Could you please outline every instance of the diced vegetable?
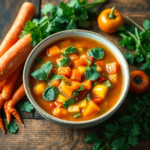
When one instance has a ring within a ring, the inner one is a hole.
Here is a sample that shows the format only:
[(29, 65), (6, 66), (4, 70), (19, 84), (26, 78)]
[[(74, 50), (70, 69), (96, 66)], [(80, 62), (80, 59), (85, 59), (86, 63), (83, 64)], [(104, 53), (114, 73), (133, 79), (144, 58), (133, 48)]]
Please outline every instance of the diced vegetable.
[(71, 75), (71, 71), (70, 67), (59, 67), (58, 70), (58, 75), (70, 76)]
[(101, 83), (107, 80), (104, 76), (100, 75), (98, 82)]
[(97, 104), (101, 104), (103, 102), (103, 98), (99, 97), (94, 97), (93, 100), (93, 102)]
[(56, 68), (52, 68), (49, 74), (49, 77), (53, 74), (58, 72), (58, 69)]
[(109, 80), (106, 80), (103, 84), (109, 88), (110, 87), (112, 87), (111, 82), (110, 84)]
[(118, 78), (117, 74), (111, 74), (110, 76), (109, 74), (109, 79), (110, 79), (112, 83), (116, 83), (117, 81), (117, 76)]
[(74, 106), (69, 106), (68, 108), (68, 112), (73, 113), (79, 113), (80, 112), (80, 108), (79, 105), (72, 105)]
[(68, 57), (73, 61), (78, 60), (79, 59), (78, 55), (74, 54), (69, 54)]
[(82, 113), (76, 113), (74, 116), (74, 118), (76, 118), (82, 115), (80, 114)]
[(61, 102), (59, 103), (64, 103), (68, 98), (61, 94), (59, 94), (57, 98), (57, 101)]
[(78, 96), (76, 100), (79, 101), (83, 99), (86, 95), (88, 92), (88, 90), (82, 90), (84, 91), (80, 91)]
[(92, 100), (92, 97), (89, 92), (86, 97), (87, 98), (87, 102), (88, 101)]
[(34, 89), (34, 93), (37, 95), (42, 95), (46, 87), (45, 81), (44, 83), (40, 83), (35, 86)]
[(50, 102), (50, 107), (57, 107), (57, 106), (54, 102)]
[(72, 80), (82, 81), (81, 80), (81, 72), (76, 68), (75, 67), (72, 71), (70, 78)]
[(91, 60), (93, 62), (94, 61), (94, 57), (90, 56), (88, 57), (86, 57), (86, 59)]
[(105, 54), (102, 48), (93, 48), (88, 51), (88, 55), (94, 57), (94, 59), (102, 59), (103, 58)]
[(96, 69), (99, 73), (103, 71), (103, 69), (97, 65), (96, 68)]
[(60, 47), (69, 47), (71, 44), (71, 40), (68, 39), (60, 42)]
[(58, 107), (63, 107), (63, 104), (58, 101), (55, 101), (55, 103), (57, 106)]
[(71, 80), (68, 78), (64, 76), (60, 84), (60, 87), (65, 86), (71, 86)]
[(85, 61), (86, 59), (86, 66), (91, 66), (92, 62), (90, 59), (86, 58)]
[(77, 81), (73, 81), (72, 80), (71, 85), (74, 89), (78, 89), (81, 85), (81, 83)]
[(91, 89), (92, 87), (91, 80), (87, 80), (83, 82), (82, 85), (84, 85), (83, 88), (86, 89)]
[(48, 52), (51, 57), (54, 56), (61, 54), (60, 53), (60, 49), (56, 46), (54, 46), (48, 49)]
[(113, 74), (114, 74), (118, 73), (119, 65), (119, 63), (115, 62), (107, 64), (106, 65), (106, 69), (108, 73)]
[(69, 86), (62, 86), (61, 89), (61, 93), (62, 93), (68, 97), (71, 97), (73, 94), (73, 89), (74, 91), (73, 87)]
[(61, 60), (64, 58), (62, 57), (56, 60), (58, 66), (61, 66)]
[(93, 91), (94, 95), (100, 97), (104, 99), (105, 98), (108, 91), (108, 87), (104, 86), (106, 85), (97, 84), (93, 89)]
[(85, 58), (81, 58), (72, 62), (75, 64), (73, 65), (78, 66), (86, 66), (86, 59)]
[(86, 70), (87, 69), (83, 66), (78, 66), (79, 71), (80, 71), (82, 76), (85, 74)]
[(58, 117), (63, 117), (67, 115), (68, 114), (68, 110), (64, 108), (55, 108), (53, 112), (54, 115)]
[(77, 49), (79, 53), (83, 53), (84, 52), (84, 48), (80, 48), (82, 47), (78, 48)]
[(51, 84), (49, 85), (57, 87), (60, 85), (61, 80), (56, 80), (49, 83)]
[(105, 65), (106, 66), (104, 61), (99, 60), (99, 61), (94, 62), (100, 67), (103, 69), (105, 69)]
[(100, 112), (101, 109), (92, 101), (91, 100), (88, 102), (88, 106), (84, 109), (83, 116), (91, 116), (97, 114), (99, 112)]
[(74, 104), (75, 101), (76, 100), (71, 98), (67, 100), (63, 103), (63, 107), (65, 108), (69, 108), (68, 107)]
[(86, 98), (79, 103), (80, 108), (86, 108), (88, 103), (87, 104), (87, 99)]

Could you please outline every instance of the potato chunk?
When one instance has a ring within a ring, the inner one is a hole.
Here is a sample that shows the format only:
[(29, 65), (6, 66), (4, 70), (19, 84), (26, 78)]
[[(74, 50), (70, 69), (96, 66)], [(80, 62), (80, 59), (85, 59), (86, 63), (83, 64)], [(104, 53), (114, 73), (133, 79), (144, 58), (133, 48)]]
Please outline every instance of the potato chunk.
[(62, 117), (68, 114), (68, 110), (63, 108), (55, 108), (53, 112), (54, 115), (60, 118), (61, 117)]
[(74, 106), (69, 106), (68, 108), (68, 112), (73, 113), (79, 113), (80, 112), (80, 108), (79, 105), (72, 105)]

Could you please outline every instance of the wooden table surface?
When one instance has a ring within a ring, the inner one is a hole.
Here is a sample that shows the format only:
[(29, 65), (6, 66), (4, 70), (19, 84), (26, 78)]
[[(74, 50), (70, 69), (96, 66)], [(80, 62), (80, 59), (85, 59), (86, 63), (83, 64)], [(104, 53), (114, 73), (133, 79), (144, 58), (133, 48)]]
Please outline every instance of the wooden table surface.
[[(85, 129), (70, 129), (59, 126), (52, 123), (46, 120), (42, 117), (35, 111), (31, 113), (19, 112), (23, 120), (25, 127), (22, 127), (14, 118), (13, 121), (16, 122), (19, 128), (18, 132), (16, 134), (12, 134), (8, 132), (5, 136), (0, 129), (0, 150), (92, 150), (92, 145), (84, 143), (84, 139), (85, 139), (88, 133), (96, 133), (100, 138), (104, 138), (103, 131), (104, 131), (104, 127), (107, 123), (116, 121), (122, 114), (127, 114), (128, 110), (128, 104), (135, 98), (129, 93), (125, 101), (117, 112), (110, 119), (105, 122), (94, 127), (89, 128)], [(47, 3), (51, 3), (58, 6), (61, 0), (0, 0), (0, 43), (10, 28), (23, 2), (28, 1), (32, 2), (36, 6), (37, 10), (35, 15), (38, 19), (40, 16), (40, 10), (43, 6), (43, 5)], [(150, 19), (150, 0), (108, 0), (105, 4), (99, 7), (98, 8), (99, 13), (106, 8), (110, 8), (113, 6), (115, 6), (117, 10), (121, 12), (124, 17), (128, 15), (128, 16), (132, 17), (135, 21), (141, 25), (145, 19)], [(109, 39), (117, 45), (118, 38), (120, 37), (116, 34), (108, 34), (103, 32), (99, 29), (95, 18), (91, 23), (89, 30), (97, 32), (101, 34)], [(132, 146), (131, 150), (150, 150), (150, 137), (145, 140), (139, 139), (138, 144), (134, 149)], [(130, 64), (130, 71), (134, 70), (139, 69), (140, 66), (136, 65), (132, 66)], [(127, 50), (124, 48), (119, 48), (123, 53)], [(3, 113), (3, 119), (6, 125), (6, 119)], [(64, 0), (64, 2), (69, 2), (69, 0)], [(129, 23), (126, 19), (125, 19), (125, 23)], [(22, 99), (27, 100), (27, 98), (25, 97)], [(89, 0), (90, 2), (95, 0)], [(4, 111), (2, 109), (1, 113)]]

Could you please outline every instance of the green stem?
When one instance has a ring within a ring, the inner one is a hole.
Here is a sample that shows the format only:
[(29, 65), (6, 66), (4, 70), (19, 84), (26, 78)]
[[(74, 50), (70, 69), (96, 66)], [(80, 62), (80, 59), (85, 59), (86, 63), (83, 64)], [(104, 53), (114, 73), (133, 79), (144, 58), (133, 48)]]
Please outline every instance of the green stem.
[(115, 19), (116, 18), (114, 14), (115, 7), (112, 7), (111, 11), (108, 17), (110, 18), (108, 19)]
[(143, 31), (145, 31), (143, 28), (130, 18), (131, 17), (126, 16), (126, 18), (130, 21), (136, 26)]
[(85, 4), (81, 5), (87, 9), (96, 7), (96, 6), (101, 4), (107, 1), (105, 0), (97, 0), (97, 1)]

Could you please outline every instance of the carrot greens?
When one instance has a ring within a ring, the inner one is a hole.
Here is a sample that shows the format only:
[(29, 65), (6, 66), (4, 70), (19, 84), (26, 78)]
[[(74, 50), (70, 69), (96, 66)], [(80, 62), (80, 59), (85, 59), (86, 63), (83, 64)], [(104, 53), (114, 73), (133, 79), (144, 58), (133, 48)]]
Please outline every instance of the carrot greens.
[(11, 122), (10, 123), (6, 125), (6, 129), (11, 133), (16, 133), (18, 129), (18, 126), (15, 124), (17, 123)]
[(91, 3), (87, 3), (87, 0), (81, 0), (83, 1), (77, 0), (71, 0), (69, 4), (67, 4), (63, 2), (60, 3), (59, 7), (57, 7), (51, 4), (46, 4), (41, 11), (43, 15), (44, 16), (40, 19), (33, 19), (32, 21), (28, 21), (25, 26), (20, 37), (21, 38), (28, 33), (31, 34), (32, 39), (31, 44), (34, 46), (39, 42), (50, 35), (64, 30), (75, 29), (84, 27), (88, 27), (90, 24), (89, 20), (90, 16), (91, 13), (95, 13), (94, 7), (95, 7), (105, 2), (107, 0), (96, 0), (96, 1)]
[(26, 102), (19, 104), (19, 110), (29, 112), (31, 112), (34, 108), (32, 104), (30, 102), (26, 101)]

